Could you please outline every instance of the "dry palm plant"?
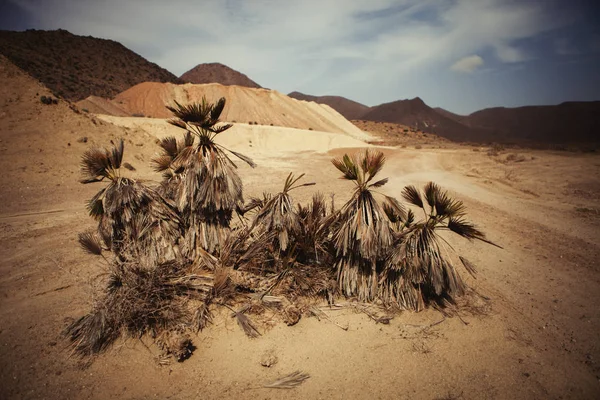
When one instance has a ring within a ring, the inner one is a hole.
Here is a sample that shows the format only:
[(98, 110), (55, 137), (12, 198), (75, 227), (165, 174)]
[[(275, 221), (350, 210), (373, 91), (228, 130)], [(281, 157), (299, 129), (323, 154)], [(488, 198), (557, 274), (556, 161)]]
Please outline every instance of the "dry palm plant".
[[(316, 194), (308, 205), (294, 204), (290, 192), (314, 183), (298, 183), (304, 175), (288, 175), (281, 192), (243, 203), (242, 183), (229, 153), (254, 166), (250, 159), (215, 143), (215, 137), (232, 126), (218, 124), (225, 105), (225, 98), (212, 105), (204, 99), (201, 103), (168, 107), (176, 117), (168, 122), (187, 131), (181, 140), (170, 137), (159, 142), (163, 153), (153, 161), (156, 170), (163, 173), (163, 181), (157, 190), (122, 175), (123, 140), (109, 149), (92, 149), (83, 154), (84, 183), (108, 181), (108, 185), (97, 193), (88, 204), (89, 214), (98, 221), (98, 229), (80, 234), (79, 242), (88, 253), (103, 257), (109, 268), (104, 294), (98, 297), (90, 313), (72, 323), (66, 330), (77, 354), (88, 355), (103, 351), (121, 336), (139, 338), (150, 335), (165, 355), (181, 360), (188, 357), (193, 349), (189, 334), (203, 329), (211, 322), (213, 308), (219, 306), (229, 309), (246, 335), (256, 337), (260, 335), (258, 327), (250, 317), (268, 312), (270, 321), (276, 316), (289, 325), (296, 324), (304, 312), (314, 312), (316, 303), (326, 298), (332, 305), (337, 294), (359, 299), (353, 306), (379, 323), (388, 323), (391, 314), (380, 315), (365, 303), (374, 303), (391, 311), (397, 308), (419, 310), (429, 304), (446, 306), (465, 291), (466, 286), (452, 263), (447, 244), (438, 232), (451, 231), (464, 237), (489, 242), (480, 230), (466, 220), (463, 202), (453, 200), (434, 183), (427, 184), (422, 192), (410, 185), (401, 193), (408, 203), (421, 209), (425, 218), (417, 222), (413, 211), (403, 207), (395, 198), (376, 192), (388, 179), (375, 179), (386, 162), (382, 152), (370, 151), (333, 160), (333, 165), (355, 186), (350, 200), (339, 210), (329, 210), (322, 195)], [(297, 373), (269, 387), (292, 387), (308, 377)], [(241, 225), (231, 227), (233, 211), (240, 214)], [(460, 261), (471, 274), (475, 267), (461, 256)], [(247, 225), (244, 213), (255, 212), (251, 223)], [(105, 257), (104, 250), (112, 250), (113, 257)]]
[(121, 169), (124, 147), (122, 138), (111, 150), (96, 148), (86, 151), (82, 157), (81, 168), (84, 176), (81, 182), (86, 184), (108, 180), (108, 185), (97, 193), (88, 203), (87, 207), (90, 215), (98, 221), (98, 231), (104, 240), (104, 245), (115, 253), (123, 256), (127, 254), (134, 257), (149, 257), (157, 263), (176, 258), (176, 244), (180, 234), (180, 220), (173, 205), (162, 197), (153, 189), (134, 179), (121, 176)]
[[(336, 252), (336, 259), (337, 279), (341, 292), (347, 297), (356, 297), (362, 301), (375, 301), (378, 294), (379, 271), (381, 267), (381, 262), (387, 254), (393, 242), (393, 233), (390, 222), (378, 201), (374, 197), (373, 189), (381, 187), (387, 182), (387, 178), (372, 182), (385, 163), (384, 153), (366, 150), (361, 156), (356, 155), (352, 157), (345, 155), (340, 159), (333, 159), (332, 164), (344, 174), (342, 178), (352, 181), (355, 185), (354, 193), (350, 199), (337, 214), (333, 229), (333, 239)], [(390, 199), (390, 204), (398, 203)]]
[(198, 308), (210, 297), (213, 286), (213, 275), (186, 262), (172, 261), (154, 265), (145, 265), (135, 261), (122, 262), (117, 259), (110, 263), (105, 295), (96, 301), (91, 312), (75, 321), (66, 328), (66, 333), (72, 342), (74, 351), (82, 355), (91, 355), (105, 350), (122, 335), (133, 338), (139, 338), (147, 334), (159, 341), (159, 345), (168, 353), (180, 359), (187, 357), (191, 344), (190, 340), (172, 340), (176, 333), (178, 338), (186, 338), (186, 330), (193, 330), (195, 321), (190, 310)]
[(274, 196), (265, 195), (262, 202), (254, 198), (252, 202), (258, 205), (258, 210), (250, 230), (258, 226), (265, 232), (275, 232), (276, 235), (274, 244), (281, 254), (288, 254), (290, 249), (290, 240), (300, 233), (301, 227), (301, 221), (290, 195), (291, 191), (298, 188), (315, 185), (315, 183), (296, 184), (305, 174), (296, 177), (291, 172), (287, 177), (282, 191)]
[(187, 131), (183, 140), (179, 143), (173, 138), (164, 139), (161, 143), (163, 154), (154, 161), (156, 170), (164, 174), (163, 190), (167, 197), (174, 201), (185, 223), (185, 230), (182, 246), (183, 251), (191, 260), (197, 257), (197, 249), (201, 248), (211, 253), (215, 253), (225, 238), (234, 211), (243, 205), (243, 193), (242, 182), (237, 172), (237, 167), (228, 155), (230, 153), (253, 167), (256, 166), (250, 158), (222, 146), (215, 142), (216, 136), (232, 127), (232, 124), (219, 124), (219, 118), (225, 106), (225, 98), (221, 98), (216, 104), (208, 103), (204, 97), (201, 102), (184, 105), (175, 102), (176, 107), (166, 107), (176, 116), (168, 122)]
[[(495, 245), (486, 239), (485, 235), (472, 224), (465, 220), (465, 207), (461, 201), (454, 200), (435, 183), (431, 182), (425, 185), (422, 194), (415, 186), (406, 186), (402, 194), (405, 200), (423, 211), (424, 219), (415, 223), (413, 213), (407, 214), (407, 218), (403, 221), (390, 209), (385, 212), (393, 222), (397, 219), (395, 237), (386, 265), (380, 279), (379, 296), (385, 304), (394, 304), (404, 309), (421, 310), (430, 301), (442, 306), (446, 303), (453, 303), (455, 297), (465, 294), (466, 285), (453, 265), (449, 252), (451, 248), (439, 234), (440, 231), (450, 231), (471, 240), (476, 239)], [(463, 257), (459, 257), (466, 270), (472, 274), (476, 273), (473, 264)]]

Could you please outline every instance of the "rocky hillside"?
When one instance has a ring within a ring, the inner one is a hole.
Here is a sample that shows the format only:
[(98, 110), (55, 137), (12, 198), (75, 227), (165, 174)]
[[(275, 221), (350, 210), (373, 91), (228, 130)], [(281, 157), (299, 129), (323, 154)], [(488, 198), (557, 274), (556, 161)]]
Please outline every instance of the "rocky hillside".
[(262, 87), (245, 75), (220, 63), (206, 63), (204, 64), (200, 64), (185, 73), (180, 77), (184, 82), (196, 84), (217, 83), (228, 86), (234, 85), (252, 88), (260, 88)]
[(482, 140), (477, 130), (462, 124), (438, 112), (424, 103), (419, 97), (408, 100), (399, 100), (394, 102), (382, 104), (371, 108), (361, 119), (366, 120), (380, 122), (386, 122), (405, 125), (417, 130), (429, 133), (455, 141)]
[(466, 123), (471, 127), (478, 128), (485, 132), (485, 136), (500, 142), (519, 142), (556, 144), (563, 143), (600, 143), (600, 101), (594, 102), (566, 102), (558, 105), (544, 106), (530, 106), (514, 108), (491, 108), (478, 111), (466, 117)]
[(350, 120), (356, 120), (361, 119), (364, 114), (369, 110), (369, 107), (360, 103), (348, 99), (340, 96), (313, 96), (294, 91), (288, 94), (288, 96), (299, 100), (312, 101), (321, 104), (325, 104), (330, 106), (346, 118)]
[(54, 94), (73, 101), (79, 101), (91, 95), (110, 98), (132, 86), (147, 81), (180, 83), (179, 78), (157, 65), (152, 63), (115, 41), (74, 35), (64, 30), (49, 31), (29, 30), (24, 32), (0, 31), (0, 53), (7, 57), (11, 62), (47, 86)]

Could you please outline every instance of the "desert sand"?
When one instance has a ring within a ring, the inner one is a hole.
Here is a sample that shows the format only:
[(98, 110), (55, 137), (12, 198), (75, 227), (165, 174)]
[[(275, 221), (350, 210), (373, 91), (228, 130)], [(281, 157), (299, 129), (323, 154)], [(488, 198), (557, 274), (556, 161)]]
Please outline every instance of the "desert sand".
[(132, 114), (161, 118), (167, 118), (172, 117), (170, 111), (166, 109), (165, 104), (173, 106), (175, 101), (185, 104), (189, 102), (201, 101), (204, 96), (215, 101), (222, 97), (236, 101), (228, 101), (221, 116), (222, 121), (246, 123), (257, 123), (261, 125), (269, 125), (347, 134), (361, 140), (370, 140), (370, 136), (356, 127), (331, 107), (321, 104), (293, 99), (274, 90), (249, 88), (240, 86), (226, 86), (219, 84), (192, 84), (178, 85), (153, 82), (147, 82), (137, 85), (117, 95), (112, 101)]
[[(77, 245), (77, 233), (94, 225), (83, 206), (99, 186), (78, 184), (79, 156), (92, 145), (107, 145), (112, 138), (125, 137), (125, 160), (138, 169), (130, 174), (144, 179), (158, 181), (148, 162), (158, 150), (155, 140), (169, 133), (167, 123), (158, 119), (105, 117), (76, 111), (63, 101), (56, 105), (43, 105), (38, 98), (50, 92), (1, 58), (0, 63), (0, 185), (0, 397), (4, 399), (204, 398), (317, 399), (359, 398), (404, 399), (517, 399), (598, 398), (600, 394), (600, 289), (600, 159), (593, 154), (521, 150), (506, 150), (490, 156), (487, 148), (452, 146), (442, 149), (427, 147), (383, 148), (388, 161), (380, 176), (391, 178), (383, 191), (397, 197), (405, 184), (422, 184), (432, 179), (467, 204), (470, 219), (504, 249), (449, 236), (450, 244), (478, 266), (477, 279), (461, 274), (482, 297), (465, 299), (459, 314), (447, 317), (434, 310), (398, 314), (388, 325), (377, 324), (361, 313), (323, 308), (330, 319), (302, 318), (296, 326), (277, 325), (260, 329), (262, 336), (249, 340), (228, 313), (217, 314), (214, 324), (193, 339), (197, 349), (188, 361), (161, 366), (157, 363), (158, 350), (148, 338), (124, 341), (92, 360), (82, 360), (73, 354), (61, 332), (68, 322), (86, 313), (93, 302), (95, 290), (103, 281), (104, 265), (85, 254)], [(293, 192), (294, 201), (307, 201), (315, 191), (334, 194), (338, 206), (350, 197), (352, 183), (341, 180), (329, 160), (367, 145), (347, 134), (312, 131), (237, 123), (222, 143), (257, 159), (257, 169), (239, 164), (246, 197), (280, 189), (288, 172), (303, 173), (317, 185)], [(312, 377), (293, 390), (263, 389), (262, 384), (299, 369)], [(268, 368), (261, 365), (262, 358), (271, 353), (279, 362)]]

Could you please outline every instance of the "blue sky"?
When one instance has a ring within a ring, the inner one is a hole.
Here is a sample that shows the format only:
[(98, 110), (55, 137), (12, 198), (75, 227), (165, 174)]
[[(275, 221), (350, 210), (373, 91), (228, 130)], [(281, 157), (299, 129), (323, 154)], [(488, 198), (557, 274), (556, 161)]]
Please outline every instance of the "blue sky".
[(146, 58), (179, 75), (199, 63), (220, 62), (246, 74), (261, 85), (285, 93), (295, 90), (314, 95), (341, 95), (370, 106), (400, 99), (420, 97), (428, 104), (464, 114), (492, 106), (511, 107), (538, 104), (557, 104), (564, 101), (600, 100), (600, 6), (589, 0), (248, 0), (161, 0), (7, 0), (0, 2), (0, 28), (13, 30), (36, 29), (66, 29), (73, 33), (116, 40)]

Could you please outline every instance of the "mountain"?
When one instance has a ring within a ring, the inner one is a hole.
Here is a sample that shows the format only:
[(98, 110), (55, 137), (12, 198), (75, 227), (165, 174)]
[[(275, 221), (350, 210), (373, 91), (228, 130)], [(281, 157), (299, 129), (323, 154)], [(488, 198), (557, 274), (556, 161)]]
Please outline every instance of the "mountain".
[(204, 64), (200, 64), (181, 75), (180, 79), (187, 83), (200, 84), (213, 83), (217, 83), (228, 86), (234, 85), (252, 88), (260, 88), (262, 87), (245, 75), (225, 65), (218, 63), (206, 63)]
[(470, 114), (465, 121), (471, 126), (484, 130), (486, 136), (500, 142), (562, 143), (600, 143), (600, 100), (592, 102), (566, 102), (558, 105), (542, 106), (529, 106), (513, 108), (491, 108), (478, 111)]
[(405, 125), (421, 131), (434, 134), (455, 141), (480, 140), (477, 130), (465, 125), (450, 118), (435, 110), (424, 103), (419, 97), (408, 100), (400, 100), (371, 107), (369, 111), (363, 115), (361, 119), (366, 120), (380, 122), (387, 122)]
[(442, 115), (455, 121), (460, 123), (467, 124), (469, 124), (467, 122), (468, 116), (461, 115), (453, 113), (440, 107), (439, 107), (432, 108)]
[(349, 120), (356, 120), (361, 119), (364, 114), (369, 110), (369, 107), (360, 103), (348, 99), (340, 96), (313, 96), (294, 91), (288, 94), (288, 96), (299, 100), (316, 102), (316, 103), (328, 105), (334, 109)]
[(147, 81), (180, 83), (179, 78), (157, 65), (152, 63), (115, 41), (74, 35), (65, 30), (46, 31), (40, 30), (28, 30), (23, 32), (0, 31), (0, 53), (7, 57), (11, 62), (41, 82), (57, 95), (69, 100), (76, 101), (84, 99), (91, 95), (109, 98), (136, 84)]

